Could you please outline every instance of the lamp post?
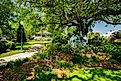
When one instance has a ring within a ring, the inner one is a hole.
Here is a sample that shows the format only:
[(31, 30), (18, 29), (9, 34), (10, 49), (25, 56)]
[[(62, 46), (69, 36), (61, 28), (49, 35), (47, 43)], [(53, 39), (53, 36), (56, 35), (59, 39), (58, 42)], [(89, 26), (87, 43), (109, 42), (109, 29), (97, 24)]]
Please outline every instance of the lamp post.
[(22, 28), (21, 29), (21, 49), (20, 49), (22, 53), (23, 51), (23, 35), (22, 37), (23, 33)]

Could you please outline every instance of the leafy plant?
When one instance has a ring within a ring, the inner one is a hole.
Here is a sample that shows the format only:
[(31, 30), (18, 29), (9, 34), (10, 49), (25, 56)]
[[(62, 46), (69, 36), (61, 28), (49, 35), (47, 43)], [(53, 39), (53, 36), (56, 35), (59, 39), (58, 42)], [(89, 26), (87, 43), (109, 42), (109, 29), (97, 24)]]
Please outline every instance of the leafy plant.
[(68, 68), (73, 66), (67, 62), (62, 60), (61, 62), (60, 60), (57, 66), (60, 67), (64, 67), (64, 68), (68, 67)]
[(14, 42), (6, 40), (8, 41), (6, 41), (7, 43), (6, 44), (7, 48), (11, 49), (15, 49), (16, 45)]
[(110, 52), (115, 53), (118, 49), (119, 48), (115, 45), (111, 43), (105, 43), (101, 46), (103, 47), (103, 52), (108, 53), (112, 53)]
[(44, 52), (38, 54), (36, 55), (42, 58), (48, 58), (48, 52), (44, 51)]
[(26, 57), (27, 58), (23, 58), (22, 61), (22, 62), (26, 62), (30, 59)]
[(82, 55), (73, 55), (72, 60), (72, 61), (74, 64), (81, 63), (83, 64), (84, 63), (89, 59)]
[(121, 62), (121, 50), (117, 50), (117, 51), (113, 53), (112, 58), (117, 60), (117, 61)]

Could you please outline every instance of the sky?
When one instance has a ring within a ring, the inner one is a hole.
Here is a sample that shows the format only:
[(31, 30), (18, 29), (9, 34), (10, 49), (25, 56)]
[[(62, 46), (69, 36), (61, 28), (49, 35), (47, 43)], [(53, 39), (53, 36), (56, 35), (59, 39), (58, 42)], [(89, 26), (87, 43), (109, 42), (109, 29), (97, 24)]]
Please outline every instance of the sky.
[[(114, 25), (116, 26), (109, 24), (104, 23), (106, 22), (102, 22), (95, 24), (95, 27), (93, 28), (93, 32), (98, 32), (104, 34), (105, 34), (111, 30), (121, 30), (121, 25)], [(104, 26), (107, 25), (107, 27)]]

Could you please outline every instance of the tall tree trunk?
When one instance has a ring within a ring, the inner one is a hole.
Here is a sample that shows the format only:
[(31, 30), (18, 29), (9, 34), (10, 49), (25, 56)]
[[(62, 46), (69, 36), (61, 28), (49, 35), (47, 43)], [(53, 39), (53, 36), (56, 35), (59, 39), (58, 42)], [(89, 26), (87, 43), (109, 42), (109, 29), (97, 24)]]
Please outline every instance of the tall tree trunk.
[(77, 28), (76, 32), (80, 32), (79, 33), (83, 35), (81, 36), (83, 36), (87, 35), (89, 27), (88, 29), (88, 26), (86, 25), (86, 21), (82, 20), (78, 21), (79, 25), (77, 27)]

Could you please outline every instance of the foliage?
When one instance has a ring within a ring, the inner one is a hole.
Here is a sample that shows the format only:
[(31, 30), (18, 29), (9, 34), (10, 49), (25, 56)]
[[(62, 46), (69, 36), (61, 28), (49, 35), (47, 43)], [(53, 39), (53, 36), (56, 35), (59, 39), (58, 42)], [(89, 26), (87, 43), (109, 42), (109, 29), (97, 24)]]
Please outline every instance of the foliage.
[(59, 45), (63, 44), (67, 44), (68, 42), (68, 37), (63, 35), (64, 34), (58, 32), (56, 33), (55, 34), (52, 39), (52, 43), (55, 43)]
[(26, 62), (30, 60), (29, 59), (28, 57), (25, 58), (24, 59), (23, 57), (22, 62)]
[(83, 63), (86, 62), (87, 59), (85, 59), (87, 58), (81, 55), (74, 55), (72, 58), (72, 62), (75, 64), (79, 63)]
[(88, 43), (91, 44), (95, 44), (98, 45), (96, 46), (101, 45), (102, 41), (102, 39), (100, 35), (100, 33), (96, 32), (97, 33), (90, 32), (92, 33), (88, 33), (87, 38), (88, 36)]
[(13, 8), (15, 7), (13, 2), (10, 0), (9, 1), (5, 0), (1, 0), (0, 3), (0, 30), (2, 31), (1, 35), (4, 36), (13, 36), (12, 33), (13, 35), (14, 28), (11, 27), (10, 23), (11, 19), (10, 16), (13, 17)]
[(70, 48), (70, 45), (68, 43), (69, 37), (67, 35), (63, 35), (63, 34), (59, 32), (55, 32), (52, 39), (52, 43), (48, 44), (47, 49), (48, 47), (48, 51), (52, 53), (63, 52), (68, 53)]
[(7, 40), (6, 43), (7, 41), (6, 45), (8, 49), (15, 49), (16, 45), (14, 42), (10, 41)]
[[(44, 81), (50, 81), (54, 75), (55, 74), (53, 74), (50, 72), (46, 73), (48, 72), (44, 72), (40, 70), (40, 67), (36, 67), (34, 68), (35, 70), (35, 79), (32, 81), (41, 81), (39, 80)], [(36, 76), (37, 76), (37, 77), (36, 78)]]
[(48, 52), (44, 51), (44, 52), (37, 54), (37, 56), (43, 59), (44, 58), (48, 58)]
[(100, 37), (100, 33), (96, 32), (96, 33), (91, 32), (90, 34), (89, 32), (87, 36), (89, 40), (90, 39), (94, 40), (94, 39), (98, 40)]
[(105, 43), (101, 45), (103, 46), (103, 52), (106, 53), (115, 53), (118, 49), (117, 45), (110, 43)]
[(4, 52), (6, 50), (5, 46), (5, 42), (1, 42), (0, 40), (0, 53)]
[(69, 26), (77, 26), (77, 31), (78, 33), (81, 29), (82, 34), (85, 35), (87, 34), (89, 30), (91, 25), (94, 25), (95, 21), (103, 21), (107, 23), (108, 24), (112, 24), (116, 25), (117, 24), (121, 24), (120, 21), (120, 14), (119, 12), (121, 8), (120, 5), (120, 1), (118, 0), (97, 0), (82, 0), (76, 1), (78, 0), (72, 1), (73, 0), (68, 1), (58, 0), (51, 1), (51, 0), (48, 1), (44, 0), (45, 1), (41, 0), (29, 0), (26, 2), (31, 3), (29, 4), (35, 8), (38, 8), (38, 12), (41, 11), (44, 13), (43, 19), (44, 23), (51, 25), (50, 28), (54, 25), (57, 25), (58, 29), (62, 28), (66, 25), (68, 26), (69, 23), (72, 23)]
[(29, 61), (29, 58), (25, 58), (21, 59), (16, 59), (15, 61), (11, 61), (7, 62), (7, 64), (3, 65), (5, 64), (1, 65), (3, 64), (0, 64), (0, 69), (7, 68), (15, 68), (20, 66), (21, 64)]
[(62, 60), (60, 61), (59, 62), (57, 65), (57, 66), (63, 68), (61, 67), (67, 68), (72, 67), (72, 64), (69, 63), (65, 61)]
[(112, 58), (117, 60), (117, 61), (121, 62), (121, 50), (119, 49), (113, 53)]
[(112, 38), (115, 39), (120, 39), (121, 37), (121, 30), (119, 30), (113, 33), (112, 34)]
[(7, 48), (8, 49), (12, 50), (15, 49), (16, 45), (14, 42), (7, 40), (5, 41), (0, 41), (0, 53), (2, 53), (6, 52)]
[(6, 66), (9, 68), (15, 68), (19, 66), (20, 66), (20, 65), (22, 61), (20, 59), (16, 59), (18, 60), (8, 62)]

